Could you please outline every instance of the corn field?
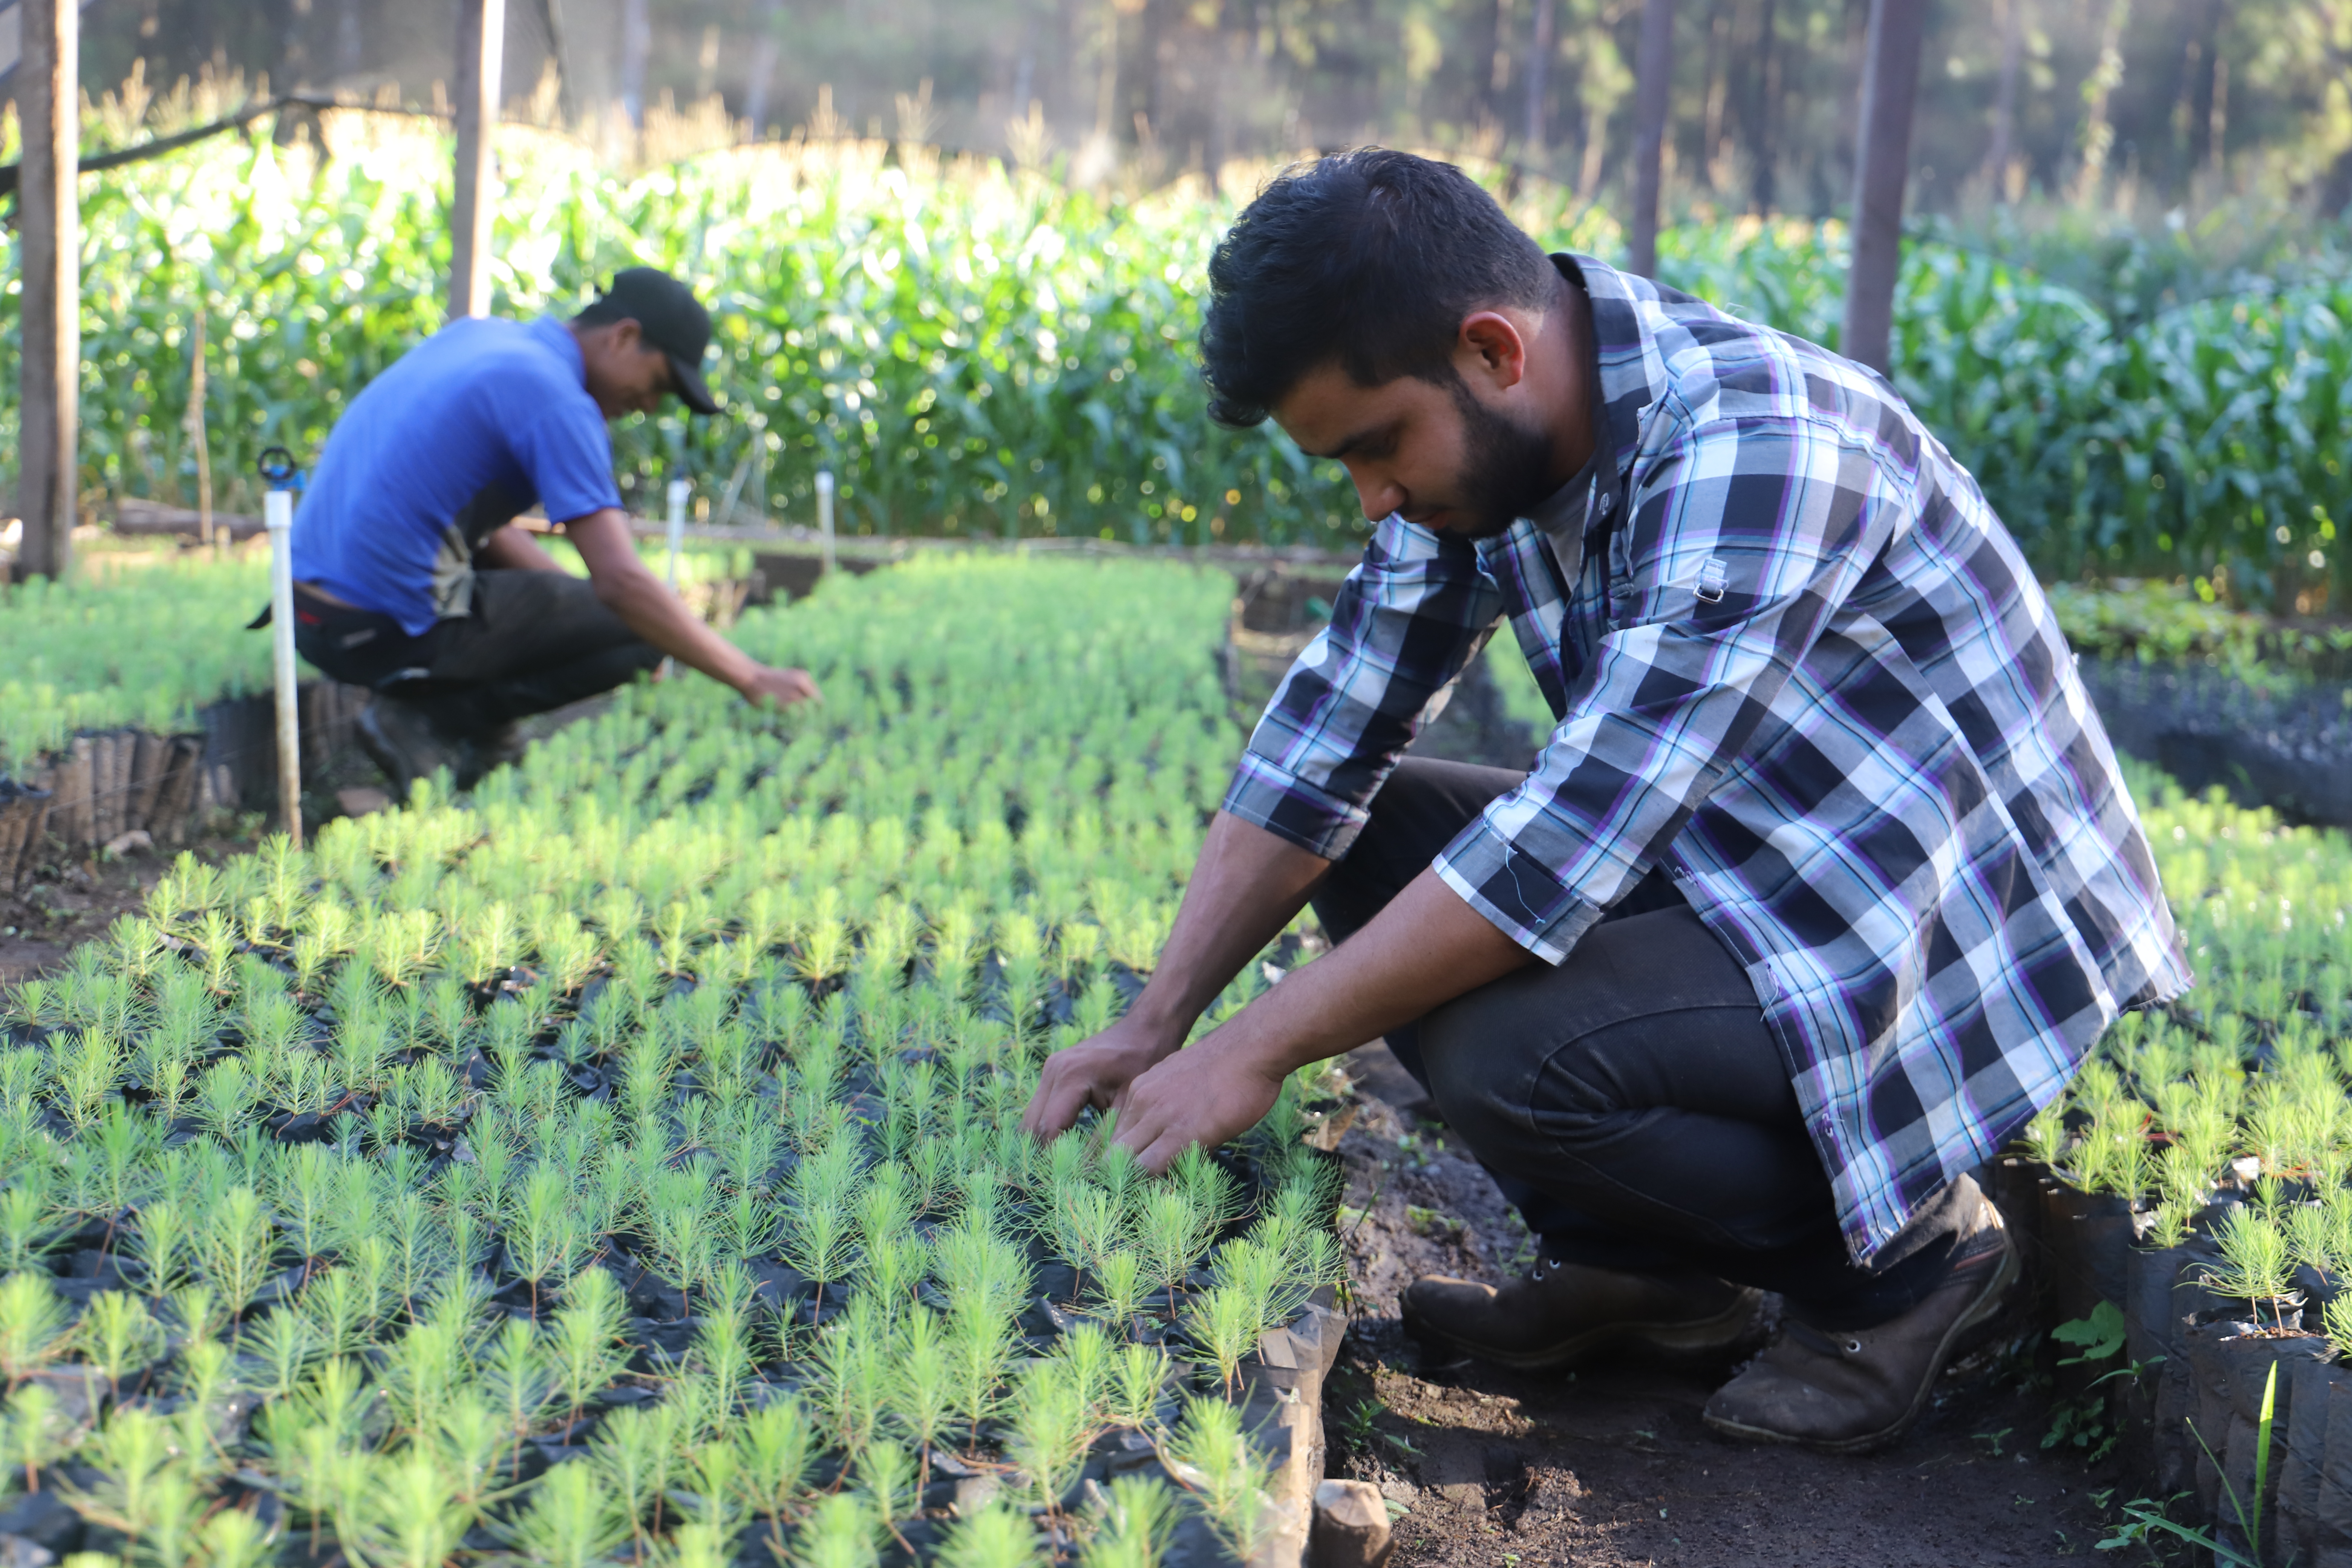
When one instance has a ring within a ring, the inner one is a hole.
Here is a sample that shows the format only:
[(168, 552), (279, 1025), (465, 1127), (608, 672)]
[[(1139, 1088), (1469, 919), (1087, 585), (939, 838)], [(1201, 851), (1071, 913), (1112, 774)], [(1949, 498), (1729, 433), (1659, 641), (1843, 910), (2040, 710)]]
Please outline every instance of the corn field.
[[(882, 532), (1097, 535), (1140, 542), (1268, 542), (1349, 546), (1361, 528), (1338, 468), (1312, 464), (1276, 434), (1223, 431), (1206, 420), (1192, 355), (1205, 258), (1234, 207), (1188, 183), (1131, 201), (1073, 192), (1030, 174), (873, 142), (800, 143), (713, 153), (631, 179), (601, 171), (570, 142), (516, 128), (505, 136), (495, 273), (500, 310), (573, 310), (612, 269), (646, 261), (696, 278), (719, 309), (722, 419), (631, 421), (617, 439), (625, 484), (649, 512), (673, 465), (697, 478), (706, 516), (809, 522), (815, 470), (839, 474), (846, 528)], [(2334, 537), (2349, 486), (2333, 441), (2352, 363), (2352, 285), (2315, 281), (2189, 305), (2118, 332), (2082, 296), (1979, 253), (1925, 241), (1909, 251), (1896, 308), (1894, 375), (2048, 573), (2183, 574), (2250, 605), (2313, 609), (2352, 572)], [(186, 408), (196, 314), (202, 312), (210, 374), (205, 420), (226, 500), (250, 500), (252, 459), (271, 442), (314, 454), (352, 394), (440, 321), (446, 146), (411, 122), (352, 113), (329, 116), (330, 159), (231, 140), (86, 180), (85, 484), (89, 493), (192, 499), (194, 469)], [(1663, 279), (1796, 333), (1834, 344), (1845, 258), (1839, 228), (1745, 221), (1672, 230), (1664, 240)], [(1614, 226), (1540, 187), (1515, 197), (1515, 216), (1550, 245), (1614, 253)]]

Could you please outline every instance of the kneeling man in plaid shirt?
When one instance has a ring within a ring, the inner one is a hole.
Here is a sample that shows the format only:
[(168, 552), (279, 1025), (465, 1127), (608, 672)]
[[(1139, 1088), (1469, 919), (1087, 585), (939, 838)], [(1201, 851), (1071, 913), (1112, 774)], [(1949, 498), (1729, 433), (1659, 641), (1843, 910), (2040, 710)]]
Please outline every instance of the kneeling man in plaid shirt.
[[(2044, 595), (1976, 483), (1876, 373), (1585, 257), (1548, 256), (1456, 169), (1397, 153), (1367, 150), (1293, 170), (1250, 204), (1214, 255), (1202, 350), (1215, 416), (1238, 426), (1271, 417), (1309, 454), (1344, 463), (1376, 528), (1324, 631), (1297, 660), (1260, 721), (1205, 844), (1159, 970), (1118, 1024), (1048, 1060), (1028, 1124), (1052, 1134), (1089, 1105), (1118, 1110), (1118, 1137), (1151, 1167), (1250, 1128), (1293, 1069), (1383, 1035), (1540, 1237), (1538, 1267), (1502, 1289), (1437, 1277), (1415, 1283), (1402, 1309), (1424, 1341), (1509, 1365), (1547, 1369), (1630, 1343), (1703, 1355), (1738, 1341), (1762, 1290), (1786, 1298), (1782, 1336), (1706, 1406), (1708, 1424), (1734, 1436), (1853, 1452), (1893, 1440), (1920, 1414), (1939, 1371), (1995, 1313), (2018, 1262), (1998, 1215), (1969, 1176), (2061, 1089), (2118, 1012), (2175, 997), (2191, 983), (2134, 806)], [(1527, 657), (1559, 722), (1527, 773), (1404, 757), (1467, 664), (1499, 630)], [(1178, 1048), (1217, 993), (1309, 901), (1338, 946), (1187, 1048)]]

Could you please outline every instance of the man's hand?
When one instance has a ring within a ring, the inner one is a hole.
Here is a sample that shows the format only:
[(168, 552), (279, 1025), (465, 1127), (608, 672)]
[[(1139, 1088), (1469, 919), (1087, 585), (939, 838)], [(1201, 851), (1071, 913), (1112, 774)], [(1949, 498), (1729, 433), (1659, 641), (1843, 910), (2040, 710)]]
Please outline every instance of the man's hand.
[(1069, 1129), (1087, 1106), (1107, 1110), (1118, 1102), (1133, 1081), (1179, 1047), (1182, 1041), (1130, 1013), (1090, 1038), (1048, 1056), (1041, 1072), (1039, 1085), (1019, 1124), (1024, 1131), (1042, 1140), (1051, 1140)]
[(744, 697), (755, 706), (787, 707), (804, 700), (823, 701), (821, 690), (807, 671), (798, 668), (777, 668), (759, 665), (750, 679), (739, 688)]
[(1155, 1174), (1164, 1172), (1187, 1149), (1196, 1144), (1211, 1150), (1248, 1131), (1272, 1110), (1286, 1075), (1279, 1062), (1269, 1062), (1221, 1029), (1187, 1047), (1174, 1052), (1133, 1079), (1113, 1105), (1118, 1116), (1113, 1142), (1132, 1151), (1141, 1167)]

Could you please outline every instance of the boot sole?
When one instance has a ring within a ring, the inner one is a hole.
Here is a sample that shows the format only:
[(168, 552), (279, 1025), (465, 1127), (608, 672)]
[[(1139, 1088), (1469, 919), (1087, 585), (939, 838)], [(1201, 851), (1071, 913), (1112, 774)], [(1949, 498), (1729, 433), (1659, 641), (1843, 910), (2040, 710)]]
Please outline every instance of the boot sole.
[(1483, 1344), (1431, 1325), (1408, 1311), (1404, 1325), (1420, 1339), (1507, 1369), (1533, 1372), (1562, 1370), (1601, 1350), (1628, 1342), (1667, 1355), (1696, 1358), (1730, 1349), (1744, 1336), (1761, 1293), (1745, 1289), (1724, 1310), (1709, 1317), (1672, 1323), (1616, 1323), (1604, 1325), (1537, 1350), (1512, 1350)]
[(1702, 1419), (1711, 1429), (1748, 1441), (1798, 1447), (1830, 1454), (1858, 1454), (1871, 1451), (1899, 1439), (1923, 1413), (1938, 1378), (1962, 1347), (1963, 1337), (1997, 1319), (2008, 1292), (2022, 1270), (2014, 1236), (2003, 1228), (2004, 1246), (2001, 1260), (1982, 1289), (1946, 1332), (1907, 1408), (1891, 1424), (1873, 1433), (1843, 1439), (1809, 1438), (1743, 1424), (1703, 1412)]

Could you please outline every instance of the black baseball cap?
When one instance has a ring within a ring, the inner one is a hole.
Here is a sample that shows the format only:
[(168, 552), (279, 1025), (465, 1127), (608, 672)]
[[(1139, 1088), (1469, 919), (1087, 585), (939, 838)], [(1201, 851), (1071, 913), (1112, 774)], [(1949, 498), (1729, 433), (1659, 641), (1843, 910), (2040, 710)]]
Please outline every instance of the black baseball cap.
[(692, 412), (707, 416), (719, 412), (698, 369), (711, 339), (710, 316), (686, 284), (656, 268), (635, 267), (615, 273), (604, 293), (580, 312), (576, 320), (591, 326), (630, 318), (637, 321), (645, 341), (667, 355), (678, 396)]

